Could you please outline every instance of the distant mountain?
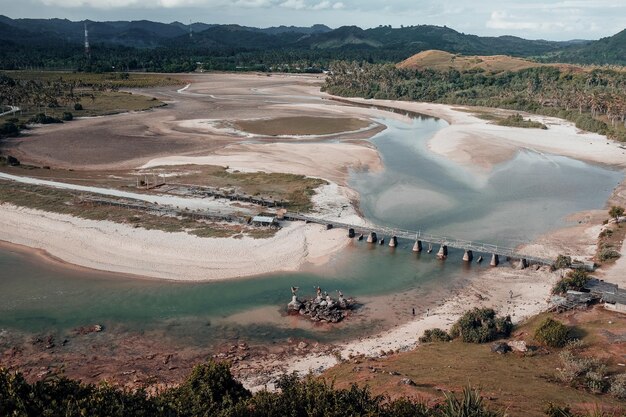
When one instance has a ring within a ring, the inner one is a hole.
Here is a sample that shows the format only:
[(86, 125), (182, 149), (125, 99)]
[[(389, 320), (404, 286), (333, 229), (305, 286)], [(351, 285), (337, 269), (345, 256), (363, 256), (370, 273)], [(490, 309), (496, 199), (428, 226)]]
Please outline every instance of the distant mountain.
[(599, 40), (579, 45), (573, 46), (564, 50), (553, 56), (552, 60), (585, 64), (609, 64), (626, 65), (626, 28), (620, 32), (610, 37), (603, 38)]
[[(365, 29), (355, 26), (345, 26), (333, 29), (321, 24), (308, 27), (286, 26), (258, 28), (235, 25), (173, 22), (169, 24), (144, 20), (99, 22), (89, 21), (76, 22), (65, 19), (14, 19), (0, 15), (0, 57), (4, 57), (3, 68), (22, 68), (27, 66), (52, 67), (97, 68), (102, 71), (114, 66), (119, 68), (174, 71), (192, 68), (199, 62), (208, 63), (206, 69), (253, 68), (263, 70), (317, 67), (318, 71), (334, 60), (381, 62), (399, 62), (423, 51), (438, 50), (453, 54), (484, 56), (491, 55), (504, 55), (586, 63), (626, 63), (626, 33), (622, 32), (612, 37), (593, 42), (579, 41), (556, 42), (541, 40), (528, 40), (513, 36), (485, 37), (462, 33), (444, 26), (422, 25), (394, 28), (387, 26)], [(87, 25), (92, 52), (89, 64), (84, 62), (84, 54), (79, 54), (84, 38), (84, 25)], [(46, 46), (45, 58), (34, 53)]]

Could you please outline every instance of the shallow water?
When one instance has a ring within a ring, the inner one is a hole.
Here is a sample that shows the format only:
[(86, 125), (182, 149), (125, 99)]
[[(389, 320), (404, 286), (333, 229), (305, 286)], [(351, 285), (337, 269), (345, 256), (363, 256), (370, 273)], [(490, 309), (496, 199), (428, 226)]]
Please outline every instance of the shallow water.
[[(204, 345), (240, 338), (256, 341), (279, 341), (293, 336), (325, 341), (343, 340), (374, 332), (406, 319), (412, 306), (420, 311), (431, 301), (441, 298), (445, 291), (486, 266), (462, 265), (460, 252), (452, 250), (447, 262), (437, 261), (432, 255), (411, 253), (412, 242), (402, 241), (397, 249), (355, 242), (321, 267), (307, 266), (303, 272), (271, 275), (218, 283), (183, 283), (130, 279), (106, 273), (64, 268), (22, 253), (0, 248), (0, 327), (34, 332), (65, 331), (75, 327), (97, 323), (122, 331), (160, 332), (188, 343)], [(563, 224), (566, 216), (576, 211), (603, 207), (612, 190), (622, 179), (622, 173), (561, 157), (524, 152), (485, 175), (474, 174), (427, 151), (426, 142), (445, 122), (429, 118), (414, 118), (405, 122), (389, 119), (380, 121), (390, 127), (372, 139), (381, 152), (386, 168), (382, 174), (353, 173), (352, 184), (361, 194), (361, 208), (366, 217), (376, 223), (513, 246)], [(349, 323), (332, 328), (314, 326), (305, 320), (284, 316), (283, 310), (291, 295), (289, 289), (293, 285), (299, 286), (301, 295), (310, 297), (316, 284), (333, 294), (337, 289), (364, 302), (364, 306)]]

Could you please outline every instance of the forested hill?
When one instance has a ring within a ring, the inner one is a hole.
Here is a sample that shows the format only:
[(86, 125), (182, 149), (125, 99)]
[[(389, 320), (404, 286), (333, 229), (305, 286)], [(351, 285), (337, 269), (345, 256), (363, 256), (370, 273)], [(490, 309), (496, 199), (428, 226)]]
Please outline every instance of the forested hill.
[(597, 41), (580, 46), (574, 46), (566, 49), (555, 56), (552, 60), (558, 60), (562, 62), (568, 62), (586, 64), (614, 64), (626, 66), (626, 29), (613, 36), (604, 38)]
[[(577, 42), (558, 42), (538, 40), (528, 40), (512, 36), (484, 37), (462, 33), (447, 27), (423, 25), (394, 28), (387, 26), (365, 29), (354, 26), (346, 26), (335, 29), (322, 25), (307, 27), (282, 26), (267, 28), (257, 28), (235, 25), (165, 23), (146, 21), (76, 22), (65, 19), (15, 19), (0, 15), (0, 69), (41, 68), (61, 68), (87, 71), (136, 70), (175, 72), (195, 70), (199, 65), (209, 70), (305, 71), (326, 68), (333, 60), (366, 61), (370, 63), (399, 62), (421, 51), (435, 49), (457, 54), (472, 55), (506, 55), (556, 61), (562, 54), (573, 62), (591, 63), (600, 60), (602, 64), (624, 60), (623, 45), (617, 45), (621, 39)], [(88, 61), (83, 53), (84, 25), (88, 28), (91, 47), (91, 56)]]

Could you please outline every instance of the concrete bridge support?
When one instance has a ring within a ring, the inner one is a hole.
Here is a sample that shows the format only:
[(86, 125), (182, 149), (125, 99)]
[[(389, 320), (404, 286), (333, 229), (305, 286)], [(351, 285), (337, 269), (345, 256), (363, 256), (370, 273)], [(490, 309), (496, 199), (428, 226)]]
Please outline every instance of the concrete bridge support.
[(354, 238), (355, 236), (355, 232), (354, 228), (350, 228), (348, 232), (348, 237), (350, 238)]
[(448, 249), (446, 245), (442, 244), (437, 254), (437, 258), (440, 259), (446, 259), (448, 255)]
[(528, 265), (526, 259), (521, 258), (523, 259), (520, 259), (518, 264), (517, 265), (516, 269), (521, 270), (525, 269)]
[(465, 250), (463, 257), (463, 261), (467, 262), (471, 262), (473, 259), (473, 252), (470, 250)]
[(490, 266), (494, 267), (498, 265), (499, 263), (499, 257), (498, 255), (494, 253), (491, 258), (490, 265)]
[(368, 236), (367, 238), (367, 242), (370, 243), (376, 243), (377, 239), (377, 236), (375, 232), (371, 232)]
[(396, 236), (392, 236), (390, 239), (389, 243), (389, 247), (396, 247), (397, 245), (397, 238)]
[(412, 250), (414, 252), (421, 252), (422, 250), (422, 242), (420, 240), (416, 240)]

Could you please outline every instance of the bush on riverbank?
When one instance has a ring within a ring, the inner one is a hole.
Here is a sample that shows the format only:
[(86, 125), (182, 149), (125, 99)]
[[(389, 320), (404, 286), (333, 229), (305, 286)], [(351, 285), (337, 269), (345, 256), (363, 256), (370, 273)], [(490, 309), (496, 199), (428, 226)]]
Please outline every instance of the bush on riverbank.
[(501, 338), (509, 336), (513, 327), (510, 316), (502, 317), (497, 317), (495, 311), (489, 308), (475, 308), (467, 312), (454, 324), (450, 332), (450, 337), (455, 338), (460, 337), (464, 342), (471, 343), (486, 343)]
[(420, 343), (443, 342), (449, 342), (452, 338), (448, 333), (441, 329), (437, 328), (432, 328), (434, 329), (429, 329), (425, 330), (423, 335), (418, 339)]
[(563, 347), (570, 341), (570, 329), (562, 323), (551, 318), (546, 318), (540, 325), (535, 332), (534, 339), (551, 347)]
[(570, 271), (566, 276), (556, 283), (551, 292), (556, 295), (561, 295), (566, 294), (568, 290), (581, 291), (590, 279), (589, 274), (584, 270), (580, 269), (576, 269)]

